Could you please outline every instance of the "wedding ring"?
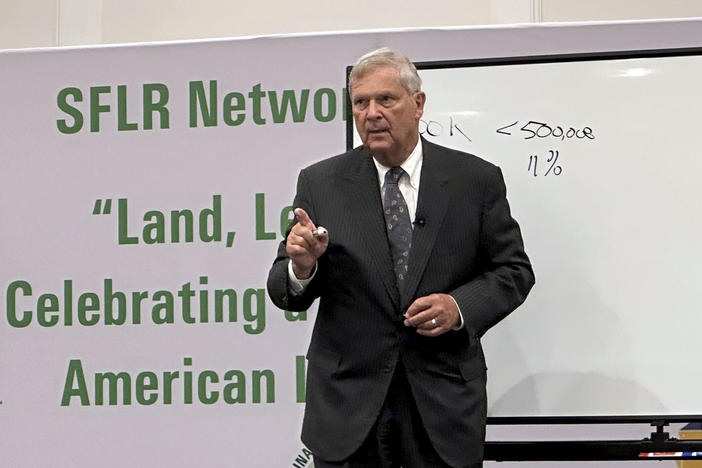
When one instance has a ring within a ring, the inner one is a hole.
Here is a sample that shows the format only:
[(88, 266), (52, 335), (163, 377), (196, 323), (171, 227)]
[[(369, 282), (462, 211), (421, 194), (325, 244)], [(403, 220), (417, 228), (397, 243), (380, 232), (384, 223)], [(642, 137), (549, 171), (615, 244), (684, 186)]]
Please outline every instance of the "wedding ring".
[(435, 327), (437, 326), (437, 322), (436, 318), (433, 318), (431, 321), (432, 325)]

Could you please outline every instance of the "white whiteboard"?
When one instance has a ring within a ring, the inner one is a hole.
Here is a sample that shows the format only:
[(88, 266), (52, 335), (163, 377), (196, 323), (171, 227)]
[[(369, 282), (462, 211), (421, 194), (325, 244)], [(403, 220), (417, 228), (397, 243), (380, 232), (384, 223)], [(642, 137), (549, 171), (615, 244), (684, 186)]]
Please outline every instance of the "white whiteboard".
[(702, 55), (639, 58), (580, 60), (462, 67), (420, 70), (428, 100), (420, 131), (429, 140), (481, 156), (502, 168), (514, 217), (519, 221), (538, 282), (524, 305), (483, 337), (488, 364), (489, 417), (656, 416), (702, 415), (700, 360), (702, 356), (702, 85)]

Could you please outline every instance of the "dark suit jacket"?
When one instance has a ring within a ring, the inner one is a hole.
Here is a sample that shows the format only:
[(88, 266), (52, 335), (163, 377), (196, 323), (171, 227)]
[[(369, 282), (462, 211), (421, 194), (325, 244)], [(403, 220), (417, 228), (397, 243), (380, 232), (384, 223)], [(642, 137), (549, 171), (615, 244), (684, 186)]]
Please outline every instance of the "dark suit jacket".
[[(287, 258), (283, 241), (268, 278), (269, 296), (278, 307), (288, 310), (306, 310), (317, 297), (321, 298), (308, 353), (307, 402), (302, 432), (303, 442), (318, 456), (329, 461), (345, 459), (359, 447), (377, 419), (398, 360), (402, 359), (420, 415), (437, 452), (451, 465), (462, 466), (481, 460), (486, 412), (485, 362), (479, 339), (481, 335), (523, 302), (535, 279), (516, 222), (511, 216), (500, 169), (477, 157), (422, 141), (424, 155), (416, 213), (425, 223), (414, 227), (404, 302), (397, 288), (385, 228), (377, 171), (368, 151), (361, 147), (313, 165), (300, 172), (294, 206), (305, 208), (314, 223), (326, 227), (329, 233), (329, 249), (319, 258), (316, 276), (301, 296), (292, 295), (288, 287)], [(413, 328), (404, 327), (402, 314), (414, 299), (433, 293), (449, 293), (458, 302), (466, 328), (433, 338), (419, 336)]]

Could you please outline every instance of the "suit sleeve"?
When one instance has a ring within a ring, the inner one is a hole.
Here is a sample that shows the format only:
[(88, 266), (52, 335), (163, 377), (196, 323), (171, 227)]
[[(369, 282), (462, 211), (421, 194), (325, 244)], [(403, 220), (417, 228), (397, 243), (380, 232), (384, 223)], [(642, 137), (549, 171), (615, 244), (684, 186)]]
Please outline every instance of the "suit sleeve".
[[(314, 278), (300, 294), (293, 294), (289, 284), (288, 265), (290, 260), (286, 252), (286, 240), (295, 222), (294, 219), (288, 227), (285, 238), (279, 245), (276, 258), (269, 272), (267, 286), (269, 296), (275, 305), (283, 310), (300, 311), (307, 310), (318, 296), (320, 271), (318, 271)], [(315, 221), (315, 213), (311, 199), (310, 183), (304, 169), (298, 177), (297, 190), (293, 206), (295, 208), (303, 208), (309, 215), (311, 219)]]
[(487, 185), (481, 217), (481, 223), (479, 239), (479, 255), (482, 268), (482, 273), (450, 292), (459, 306), (468, 332), (474, 336), (482, 336), (485, 332), (515, 309), (523, 302), (534, 283), (534, 274), (528, 257), (525, 253), (521, 233), (517, 222), (512, 218), (507, 200), (504, 180), (500, 168), (495, 168), (494, 176)]

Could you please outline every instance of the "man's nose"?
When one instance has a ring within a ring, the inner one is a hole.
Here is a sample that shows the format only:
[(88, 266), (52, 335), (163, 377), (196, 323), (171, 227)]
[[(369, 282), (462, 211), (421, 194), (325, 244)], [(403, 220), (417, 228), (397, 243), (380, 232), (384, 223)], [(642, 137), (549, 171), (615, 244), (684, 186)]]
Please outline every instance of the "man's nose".
[(368, 109), (367, 118), (372, 119), (376, 119), (380, 118), (381, 115), (380, 110), (378, 105), (374, 99), (371, 99), (369, 102)]

